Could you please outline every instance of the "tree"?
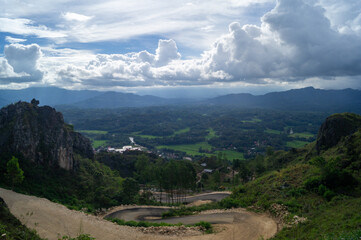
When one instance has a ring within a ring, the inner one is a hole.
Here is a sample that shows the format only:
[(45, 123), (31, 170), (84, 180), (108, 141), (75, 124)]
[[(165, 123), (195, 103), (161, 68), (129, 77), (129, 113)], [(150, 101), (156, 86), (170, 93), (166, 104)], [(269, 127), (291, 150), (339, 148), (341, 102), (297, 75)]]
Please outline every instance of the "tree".
[(8, 161), (7, 166), (6, 178), (8, 179), (11, 184), (11, 188), (12, 190), (14, 186), (21, 183), (24, 179), (23, 171), (20, 167), (19, 165), (18, 158), (14, 157), (10, 158), (12, 159)]
[(232, 182), (234, 186), (234, 174), (235, 170), (239, 169), (241, 164), (240, 160), (238, 159), (234, 159), (232, 163)]
[(137, 181), (135, 179), (131, 178), (127, 178), (123, 181), (122, 185), (123, 191), (123, 202), (128, 204), (133, 203), (135, 202), (135, 198), (136, 196), (139, 192), (139, 185)]
[(34, 98), (31, 100), (31, 104), (35, 106), (38, 106), (40, 102)]

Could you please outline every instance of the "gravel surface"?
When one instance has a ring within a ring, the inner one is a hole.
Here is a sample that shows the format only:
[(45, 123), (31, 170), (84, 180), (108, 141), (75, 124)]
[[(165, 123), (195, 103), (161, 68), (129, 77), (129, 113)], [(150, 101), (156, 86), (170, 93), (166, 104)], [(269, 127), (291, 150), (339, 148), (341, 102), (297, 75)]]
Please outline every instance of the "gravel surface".
[[(198, 239), (203, 240), (258, 240), (261, 235), (265, 240), (273, 236), (277, 230), (277, 225), (275, 221), (267, 216), (253, 213), (242, 210), (228, 211), (224, 214), (233, 214), (233, 220), (231, 224), (217, 224), (213, 227), (219, 232), (215, 234), (203, 234), (192, 230), (188, 236), (186, 232), (179, 235), (164, 235), (145, 233), (140, 229), (124, 226), (119, 226), (96, 216), (88, 215), (84, 213), (68, 209), (62, 205), (54, 203), (46, 199), (16, 193), (12, 191), (0, 188), (0, 197), (4, 199), (13, 215), (19, 219), (24, 224), (30, 228), (36, 230), (41, 237), (51, 240), (56, 240), (64, 235), (69, 235), (74, 237), (82, 233), (89, 234), (99, 240), (120, 240), (124, 239), (131, 240), (142, 240), (185, 239), (194, 240)], [(206, 213), (201, 214), (206, 216)]]

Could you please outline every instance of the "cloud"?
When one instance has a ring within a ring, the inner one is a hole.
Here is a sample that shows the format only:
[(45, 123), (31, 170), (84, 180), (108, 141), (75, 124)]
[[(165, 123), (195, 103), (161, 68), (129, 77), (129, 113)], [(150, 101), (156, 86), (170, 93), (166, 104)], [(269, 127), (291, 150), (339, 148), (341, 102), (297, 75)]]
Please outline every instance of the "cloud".
[(35, 22), (29, 19), (21, 18), (14, 18), (16, 19), (8, 18), (0, 18), (0, 32), (6, 32), (15, 34), (28, 36), (29, 35), (34, 35), (41, 38), (61, 38), (66, 37), (66, 34), (60, 31), (54, 31), (43, 25), (36, 25)]
[(261, 26), (247, 25), (242, 26), (236, 22), (229, 25), (229, 33), (217, 40), (212, 49), (204, 54), (206, 76), (217, 71), (222, 71), (230, 76), (231, 81), (242, 81), (254, 83), (265, 83), (264, 79), (268, 78), (279, 79), (279, 81), (299, 81), (309, 77), (324, 77), (361, 75), (361, 51), (354, 51), (361, 48), (361, 38), (356, 34), (346, 35), (332, 28), (329, 20), (325, 15), (325, 11), (321, 6), (308, 4), (304, 1), (298, 0), (291, 1), (287, 0), (279, 0), (275, 8), (263, 16)]
[(355, 49), (361, 49), (361, 38), (356, 34), (345, 34), (334, 28), (325, 14), (325, 10), (321, 5), (308, 3), (301, 0), (279, 0), (274, 8), (262, 17), (260, 26), (250, 24), (242, 25), (238, 22), (234, 22), (229, 25), (228, 33), (221, 36), (208, 51), (203, 52), (200, 58), (189, 60), (181, 59), (175, 40), (160, 40), (154, 55), (146, 51), (124, 54), (98, 55), (84, 67), (70, 65), (59, 70), (59, 79), (86, 85), (126, 86), (155, 86), (206, 85), (218, 82), (223, 83), (241, 82), (255, 84), (270, 84), (290, 82), (298, 82), (315, 77), (325, 79), (337, 77), (361, 75), (361, 52)]
[(170, 39), (171, 40), (159, 40), (158, 45), (158, 47), (156, 51), (155, 61), (157, 66), (162, 66), (167, 65), (170, 61), (178, 59), (182, 56), (181, 55), (178, 51), (178, 49), (174, 40)]
[(15, 73), (13, 68), (12, 66), (8, 64), (7, 60), (3, 58), (0, 58), (0, 83), (3, 84), (8, 84), (14, 81), (14, 79), (19, 79), (22, 77), (26, 76), (27, 75), (23, 73), (21, 74)]
[(26, 39), (15, 38), (8, 36), (6, 36), (5, 38), (5, 42), (6, 41), (12, 44), (19, 43), (27, 41)]
[[(132, 52), (124, 54), (97, 54), (68, 49), (43, 49), (46, 54), (42, 56), (39, 46), (12, 44), (5, 48), (6, 61), (2, 66), (3, 75), (28, 73), (28, 79), (41, 79), (44, 73), (43, 82), (65, 86), (97, 87), (102, 85), (104, 88), (150, 86), (184, 86), (241, 83), (246, 84), (263, 85), (306, 84), (305, 79), (342, 79), (346, 79), (361, 75), (361, 37), (357, 25), (361, 18), (359, 13), (346, 17), (341, 17), (352, 9), (348, 8), (339, 14), (323, 0), (318, 1), (308, 0), (278, 0), (275, 7), (262, 16), (259, 23), (244, 24), (234, 20), (223, 32), (212, 45), (197, 58), (183, 59), (174, 39), (160, 39), (154, 54), (147, 51)], [(199, 6), (182, 2), (183, 7), (177, 7), (171, 11), (165, 2), (153, 3), (162, 9), (157, 13), (139, 15), (140, 8), (129, 1), (115, 22), (99, 25), (97, 14), (90, 19), (86, 10), (83, 15), (74, 13), (79, 11), (66, 11), (63, 17), (74, 30), (69, 36), (82, 38), (85, 42), (90, 39), (107, 39), (110, 34), (116, 39), (133, 34), (141, 34), (168, 31), (180, 25), (182, 31), (188, 32), (191, 26), (201, 31), (210, 32), (220, 27), (213, 24), (215, 20), (195, 18), (194, 14), (200, 11)], [(217, 1), (211, 1), (211, 15), (215, 17), (220, 10), (216, 8), (217, 2), (221, 9), (233, 16), (234, 12)], [(194, 39), (184, 37), (182, 46), (194, 44)], [(235, 8), (243, 4), (241, 1), (231, 1)], [(114, 12), (106, 5), (98, 5), (106, 11)], [(133, 26), (129, 21), (138, 15)], [(164, 19), (169, 21), (164, 29)], [(331, 0), (333, 5), (337, 6), (336, 0)], [(186, 15), (192, 20), (187, 22)], [(120, 20), (125, 21), (119, 25)], [(215, 30), (212, 34), (220, 32)]]
[[(225, 33), (225, 27), (232, 21), (242, 18), (242, 14), (248, 7), (257, 6), (257, 11), (252, 11), (252, 15), (256, 15), (255, 20), (259, 23), (259, 17), (269, 8), (268, 5), (276, 0), (239, 0), (225, 1), (219, 0), (199, 1), (192, 3), (187, 0), (170, 1), (158, 0), (116, 1), (112, 0), (96, 1), (77, 1), (70, 4), (65, 0), (39, 1), (35, 4), (31, 4), (22, 1), (18, 2), (0, 0), (0, 5), (5, 5), (0, 10), (0, 16), (4, 16), (0, 23), (0, 30), (11, 33), (33, 35), (43, 38), (49, 38), (53, 41), (89, 43), (93, 42), (134, 39), (148, 35), (157, 35), (167, 39), (171, 38), (176, 40), (178, 44), (187, 44), (187, 47), (201, 51), (205, 49), (221, 34)], [(198, 39), (192, 43), (187, 39), (194, 39), (195, 35)]]
[[(361, 51), (354, 51), (361, 48), (361, 39), (356, 34), (350, 35), (345, 35), (333, 29), (329, 20), (325, 15), (325, 10), (320, 6), (314, 5), (310, 5), (300, 0), (290, 1), (280, 0), (274, 9), (263, 17), (263, 21), (269, 28), (273, 32), (278, 35), (281, 41), (281, 46), (285, 49), (290, 49), (285, 60), (288, 60), (288, 69), (290, 69), (290, 76), (298, 77), (313, 76), (330, 76), (361, 75)], [(297, 11), (292, 11), (292, 9), (297, 9)]]
[(72, 21), (85, 22), (93, 18), (93, 17), (80, 14), (71, 12), (65, 12), (67, 13), (63, 14), (64, 19), (68, 21)]
[(27, 45), (17, 44), (12, 44), (10, 45), (6, 45), (4, 49), (5, 59), (2, 59), (2, 67), (0, 70), (1, 75), (7, 76), (9, 77), (8, 82), (34, 82), (42, 80), (43, 74), (38, 68), (38, 61), (41, 56), (41, 52), (40, 47), (36, 44)]

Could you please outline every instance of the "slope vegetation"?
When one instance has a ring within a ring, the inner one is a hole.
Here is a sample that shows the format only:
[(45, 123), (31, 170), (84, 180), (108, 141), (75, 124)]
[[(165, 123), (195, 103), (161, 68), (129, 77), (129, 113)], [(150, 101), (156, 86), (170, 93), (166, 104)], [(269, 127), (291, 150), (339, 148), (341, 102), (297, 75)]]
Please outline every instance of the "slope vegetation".
[(239, 186), (233, 193), (230, 199), (226, 200), (229, 206), (251, 206), (258, 210), (272, 212), (285, 226), (282, 231), (277, 234), (273, 239), (335, 239), (342, 238), (345, 234), (355, 232), (355, 236), (361, 235), (361, 211), (359, 211), (361, 204), (361, 117), (354, 114), (339, 114), (328, 117), (320, 129), (318, 141), (309, 145), (302, 149), (295, 149), (289, 152), (278, 152), (267, 155), (264, 161), (277, 170), (266, 173), (254, 180)]

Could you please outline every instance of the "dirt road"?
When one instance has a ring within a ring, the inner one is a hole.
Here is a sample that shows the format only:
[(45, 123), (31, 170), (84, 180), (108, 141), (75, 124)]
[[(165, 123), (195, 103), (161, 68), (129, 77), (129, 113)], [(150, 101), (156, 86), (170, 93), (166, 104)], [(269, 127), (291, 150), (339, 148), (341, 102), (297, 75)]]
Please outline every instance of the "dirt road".
[(168, 236), (144, 234), (135, 228), (124, 226), (119, 226), (101, 218), (70, 210), (63, 206), (42, 198), (24, 195), (0, 188), (0, 197), (4, 199), (13, 215), (19, 219), (28, 227), (37, 231), (41, 237), (51, 240), (55, 240), (64, 235), (69, 235), (74, 237), (81, 233), (87, 233), (99, 240), (135, 240), (175, 239), (194, 240), (198, 239), (203, 240), (257, 240), (261, 235), (265, 239), (269, 238), (275, 234), (277, 230), (277, 225), (272, 219), (265, 215), (260, 215), (242, 210), (247, 218), (242, 219), (239, 215), (234, 215), (232, 224), (220, 224), (215, 226), (220, 232), (215, 234), (211, 234), (192, 236)]
[[(199, 194), (192, 196), (182, 197), (180, 201), (184, 203), (190, 203), (198, 201), (208, 201), (206, 200), (215, 201), (219, 201), (227, 197), (232, 193), (230, 192), (210, 192), (212, 193), (207, 193)], [(160, 201), (162, 195), (162, 202), (165, 203), (171, 203), (172, 201), (168, 198), (167, 197), (165, 193), (154, 192), (153, 195), (156, 199), (158, 201)]]

